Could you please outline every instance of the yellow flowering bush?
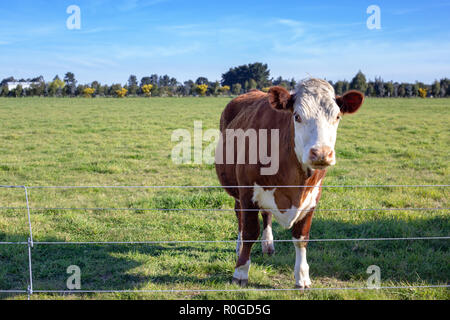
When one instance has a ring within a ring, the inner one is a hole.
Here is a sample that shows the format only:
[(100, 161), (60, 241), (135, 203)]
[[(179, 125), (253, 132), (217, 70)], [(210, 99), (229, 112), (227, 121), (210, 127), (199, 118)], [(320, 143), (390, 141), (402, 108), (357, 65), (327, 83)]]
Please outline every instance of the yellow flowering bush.
[(88, 98), (92, 97), (92, 96), (95, 91), (95, 89), (93, 88), (85, 88), (84, 90), (83, 88), (83, 93), (84, 97)]
[(426, 98), (427, 94), (427, 89), (423, 88), (419, 88), (419, 96), (423, 98)]
[(230, 87), (231, 86), (225, 85), (223, 86), (219, 89), (221, 92), (226, 93), (230, 91)]
[(116, 92), (118, 98), (122, 98), (125, 97), (128, 91), (127, 89), (123, 88), (122, 88), (119, 90), (114, 91)]
[(263, 90), (262, 91), (267, 93), (270, 89), (270, 87), (265, 87), (261, 89)]
[(198, 85), (196, 89), (197, 91), (201, 96), (205, 96), (207, 89), (208, 89), (208, 85), (206, 84), (200, 84), (202, 85)]
[(151, 84), (146, 84), (141, 87), (141, 88), (144, 93), (147, 97), (150, 97), (151, 93), (152, 88), (153, 90), (153, 85)]

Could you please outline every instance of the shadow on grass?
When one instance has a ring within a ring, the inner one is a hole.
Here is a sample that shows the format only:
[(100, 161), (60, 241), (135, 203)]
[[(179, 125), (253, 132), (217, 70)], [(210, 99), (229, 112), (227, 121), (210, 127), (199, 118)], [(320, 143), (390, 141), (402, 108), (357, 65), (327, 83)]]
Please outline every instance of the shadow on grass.
[[(220, 246), (213, 244), (187, 244), (172, 245), (37, 245), (32, 249), (33, 279), (34, 290), (66, 290), (66, 281), (70, 275), (66, 271), (69, 265), (78, 265), (82, 271), (82, 290), (121, 290), (171, 288), (187, 283), (189, 288), (209, 288), (213, 286), (228, 284), (232, 275), (232, 266), (235, 260), (234, 245)], [(446, 283), (450, 275), (448, 240), (407, 240), (405, 241), (313, 242), (308, 245), (308, 258), (312, 278), (330, 278), (342, 281), (367, 279), (366, 269), (369, 265), (378, 265), (381, 269), (382, 281), (389, 281), (401, 283), (420, 282), (429, 284)], [(444, 216), (419, 218), (407, 222), (393, 218), (377, 218), (372, 221), (350, 223), (315, 217), (313, 223), (310, 239), (333, 238), (357, 238), (447, 236), (450, 230), (450, 220)], [(23, 290), (27, 288), (29, 276), (27, 245), (0, 246), (0, 290)], [(261, 244), (256, 244), (252, 253), (252, 263), (262, 268), (271, 268), (271, 274), (285, 274), (293, 277), (295, 255), (292, 243), (276, 243), (276, 254), (272, 257), (261, 256)], [(274, 231), (275, 239), (291, 239), (290, 231), (283, 230), (274, 222)], [(8, 235), (0, 232), (0, 241), (24, 241), (28, 235)], [(64, 241), (56, 238), (45, 237), (39, 241)], [(252, 282), (251, 287), (267, 287)]]

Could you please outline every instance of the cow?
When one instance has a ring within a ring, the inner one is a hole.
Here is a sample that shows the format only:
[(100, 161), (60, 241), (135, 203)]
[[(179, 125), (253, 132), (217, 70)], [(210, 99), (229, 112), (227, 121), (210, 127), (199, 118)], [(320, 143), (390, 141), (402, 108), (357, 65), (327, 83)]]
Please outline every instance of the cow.
[[(353, 89), (340, 96), (336, 95), (333, 87), (324, 79), (308, 78), (300, 82), (291, 93), (279, 86), (271, 87), (266, 94), (255, 89), (234, 99), (226, 106), (221, 116), (220, 123), (221, 136), (217, 148), (223, 156), (234, 151), (234, 161), (238, 156), (238, 152), (249, 151), (248, 135), (244, 139), (243, 144), (237, 145), (236, 139), (232, 138), (233, 148), (230, 152), (226, 145), (231, 141), (224, 136), (231, 130), (272, 132), (276, 128), (278, 136), (279, 167), (275, 174), (267, 175), (261, 174), (261, 168), (267, 166), (258, 155), (257, 163), (243, 163), (216, 161), (216, 172), (222, 186), (235, 200), (235, 210), (238, 220), (237, 261), (235, 267), (232, 283), (245, 287), (248, 283), (251, 250), (260, 233), (259, 216), (260, 211), (263, 219), (262, 252), (271, 255), (275, 252), (272, 230), (272, 215), (284, 229), (291, 229), (296, 256), (294, 273), (296, 289), (310, 288), (309, 266), (306, 257), (306, 251), (314, 211), (321, 196), (322, 183), (328, 168), (336, 163), (335, 146), (338, 126), (342, 115), (355, 113), (363, 103), (365, 95)], [(273, 146), (272, 140), (268, 139), (269, 151)], [(244, 158), (248, 161), (250, 155), (246, 154)]]

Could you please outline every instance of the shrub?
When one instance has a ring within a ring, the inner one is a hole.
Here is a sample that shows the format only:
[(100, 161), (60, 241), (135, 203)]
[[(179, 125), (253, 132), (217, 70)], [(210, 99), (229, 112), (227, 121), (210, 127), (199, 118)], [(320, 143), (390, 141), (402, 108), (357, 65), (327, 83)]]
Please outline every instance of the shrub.
[(426, 98), (427, 94), (427, 89), (423, 88), (419, 88), (419, 96), (423, 98)]
[(150, 97), (151, 96), (151, 92), (153, 88), (153, 85), (151, 84), (146, 84), (141, 87), (143, 93), (148, 97)]
[(128, 91), (127, 89), (123, 88), (119, 89), (121, 90), (116, 90), (115, 92), (118, 98), (122, 98), (126, 96)]
[(87, 98), (91, 98), (95, 91), (95, 89), (93, 88), (91, 88), (87, 87), (89, 88), (84, 88), (83, 91), (83, 96)]
[(196, 89), (197, 93), (201, 95), (201, 96), (205, 96), (206, 92), (208, 88), (208, 85), (206, 84), (199, 84), (201, 85), (197, 85)]

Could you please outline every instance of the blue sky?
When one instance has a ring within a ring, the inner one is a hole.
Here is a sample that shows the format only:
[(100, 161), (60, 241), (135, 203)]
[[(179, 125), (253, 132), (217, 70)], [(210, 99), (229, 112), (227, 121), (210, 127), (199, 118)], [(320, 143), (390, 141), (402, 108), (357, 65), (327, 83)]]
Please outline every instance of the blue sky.
[[(270, 64), (271, 76), (301, 79), (310, 75), (332, 80), (349, 79), (360, 69), (371, 79), (380, 75), (384, 80), (429, 82), (450, 75), (450, 30), (449, 25), (450, 1), (380, 1), (376, 0), (366, 1), (281, 1), (147, 0), (79, 0), (62, 1), (36, 0), (17, 0), (0, 3), (0, 79), (12, 75), (19, 79), (42, 75), (49, 81), (57, 74), (61, 76), (71, 70), (82, 84), (97, 80), (103, 83), (125, 83), (131, 73), (139, 77), (155, 73), (172, 75), (180, 81), (206, 76), (211, 80), (220, 80), (222, 74), (230, 67), (257, 61)], [(78, 5), (81, 10), (81, 30), (68, 30), (66, 26), (67, 15), (66, 10), (69, 5)], [(381, 30), (369, 30), (365, 24), (369, 15), (366, 11), (369, 5), (378, 5), (381, 10)]]

